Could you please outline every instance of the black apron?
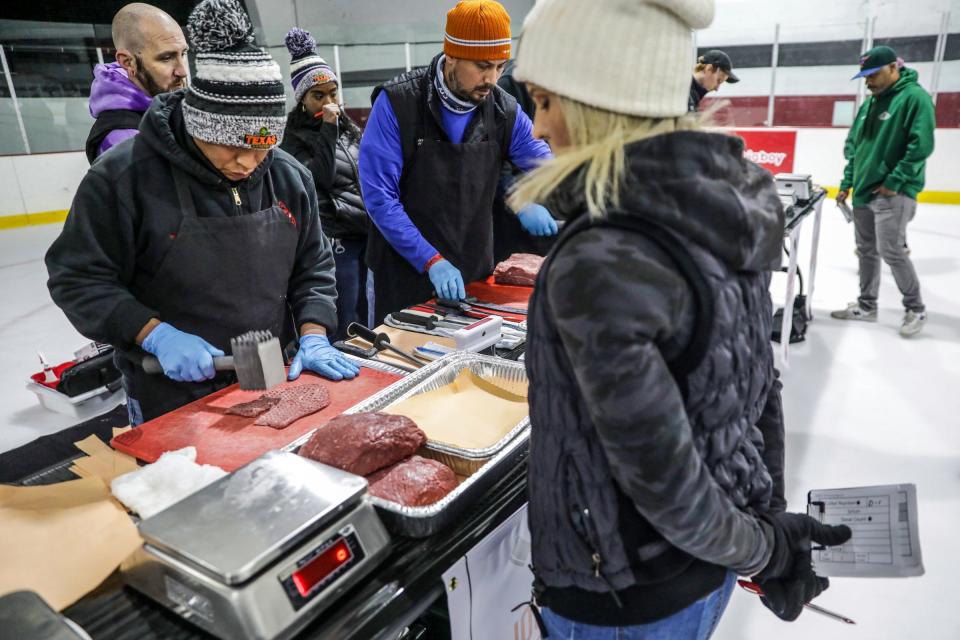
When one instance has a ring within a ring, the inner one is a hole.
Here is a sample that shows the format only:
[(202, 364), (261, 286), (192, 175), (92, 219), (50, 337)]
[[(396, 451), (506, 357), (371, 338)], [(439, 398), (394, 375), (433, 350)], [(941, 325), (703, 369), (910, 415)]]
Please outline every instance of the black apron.
[[(278, 205), (269, 171), (264, 177), (270, 198), (271, 207), (248, 215), (199, 217), (189, 189), (190, 179), (178, 167), (171, 167), (183, 218), (173, 244), (148, 284), (133, 292), (144, 305), (157, 311), (160, 319), (181, 331), (197, 335), (229, 355), (231, 338), (248, 331), (269, 329), (277, 336), (282, 335), (289, 317), (286, 296), (299, 236), (298, 229)], [(149, 420), (236, 382), (235, 374), (219, 372), (214, 379), (198, 383), (177, 382), (159, 374), (148, 374), (122, 356), (117, 360), (128, 396), (139, 401), (144, 420)]]
[[(492, 210), (502, 162), (500, 145), (496, 137), (493, 99), (488, 99), (479, 108), (484, 121), (486, 134), (483, 141), (453, 144), (422, 100), (417, 126), (417, 146), (410, 161), (406, 161), (400, 184), (400, 200), (413, 223), (427, 241), (437, 248), (438, 252), (461, 271), (465, 284), (488, 277), (493, 269), (493, 225)], [(368, 237), (367, 261), (374, 274), (376, 324), (380, 324), (387, 314), (427, 300), (433, 296), (433, 288), (427, 274), (415, 269), (392, 248), (374, 224)]]

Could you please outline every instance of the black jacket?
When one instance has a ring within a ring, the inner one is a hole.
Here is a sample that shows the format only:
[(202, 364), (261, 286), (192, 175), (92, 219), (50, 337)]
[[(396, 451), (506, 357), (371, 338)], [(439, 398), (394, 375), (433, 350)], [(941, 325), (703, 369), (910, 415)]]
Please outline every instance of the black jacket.
[(708, 92), (706, 88), (701, 85), (695, 78), (691, 78), (691, 86), (688, 101), (688, 112), (694, 112), (698, 111), (700, 102), (701, 102)]
[[(551, 252), (539, 274), (531, 303), (526, 361), (530, 381), (531, 453), (529, 468), (529, 508), (533, 561), (541, 602), (567, 617), (593, 624), (640, 624), (670, 615), (719, 587), (728, 568), (749, 574), (763, 568), (771, 552), (770, 531), (753, 514), (784, 508), (782, 483), (783, 427), (770, 343), (771, 303), (768, 291), (769, 270), (779, 265), (784, 215), (770, 175), (742, 158), (742, 141), (723, 135), (683, 131), (640, 141), (628, 148), (628, 178), (623, 188), (620, 215), (644, 217), (673, 233), (688, 251), (712, 292), (714, 310), (707, 354), (688, 377), (684, 395), (667, 367), (691, 340), (696, 299), (674, 261), (647, 237), (613, 228), (587, 228)], [(570, 220), (586, 215), (582, 188), (576, 176), (557, 189), (548, 206), (555, 215)], [(624, 607), (618, 607), (608, 592), (615, 591)]]
[[(107, 152), (90, 168), (76, 192), (64, 228), (47, 253), (48, 285), (52, 297), (78, 331), (89, 338), (127, 349), (131, 348), (139, 331), (156, 313), (138, 300), (136, 293), (160, 267), (182, 220), (171, 171), (171, 163), (181, 167), (191, 179), (189, 188), (200, 216), (233, 216), (254, 212), (272, 206), (263, 178), (269, 171), (278, 198), (284, 201), (297, 221), (299, 240), (286, 298), (297, 328), (306, 321), (324, 325), (331, 334), (336, 328), (334, 260), (330, 244), (321, 231), (312, 176), (302, 165), (282, 150), (272, 150), (250, 177), (234, 186), (211, 166), (186, 133), (181, 112), (183, 91), (157, 95), (143, 119), (139, 134)], [(238, 209), (229, 188), (237, 187), (243, 205)]]
[(366, 237), (369, 226), (369, 218), (361, 196), (358, 168), (359, 140), (352, 137), (346, 128), (310, 116), (297, 109), (290, 114), (281, 148), (292, 155), (307, 167), (313, 176), (317, 192), (321, 222), (325, 234), (330, 238), (362, 240)]
[(532, 121), (535, 118), (536, 106), (531, 96), (524, 83), (517, 81), (514, 76), (514, 71), (516, 64), (516, 59), (511, 59), (507, 63), (501, 76), (497, 83), (501, 88), (516, 99), (519, 107)]

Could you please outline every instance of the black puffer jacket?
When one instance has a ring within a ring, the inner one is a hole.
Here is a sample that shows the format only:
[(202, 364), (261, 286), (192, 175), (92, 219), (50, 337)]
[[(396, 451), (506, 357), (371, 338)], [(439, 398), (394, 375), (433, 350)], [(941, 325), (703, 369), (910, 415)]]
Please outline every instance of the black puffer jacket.
[(358, 169), (359, 139), (351, 135), (346, 122), (331, 124), (310, 116), (297, 109), (289, 115), (287, 127), (281, 148), (291, 154), (307, 167), (313, 175), (318, 196), (321, 221), (324, 232), (329, 238), (362, 240), (366, 237), (369, 226), (369, 219), (361, 194)]
[[(707, 355), (688, 377), (685, 397), (667, 368), (692, 338), (695, 303), (690, 285), (661, 247), (638, 233), (609, 228), (586, 228), (551, 252), (539, 274), (531, 304), (527, 353), (532, 431), (529, 485), (533, 560), (542, 602), (564, 616), (592, 624), (638, 624), (666, 617), (719, 587), (728, 567), (747, 575), (763, 567), (771, 554), (770, 531), (752, 514), (784, 507), (782, 484), (783, 426), (770, 342), (771, 304), (768, 292), (769, 270), (779, 265), (784, 216), (770, 175), (743, 159), (740, 139), (715, 134), (684, 132), (659, 136), (633, 144), (628, 150), (629, 177), (623, 189), (620, 215), (640, 216), (664, 226), (684, 244), (712, 291), (714, 314)], [(572, 178), (555, 193), (548, 208), (568, 221), (586, 214), (578, 178)]]

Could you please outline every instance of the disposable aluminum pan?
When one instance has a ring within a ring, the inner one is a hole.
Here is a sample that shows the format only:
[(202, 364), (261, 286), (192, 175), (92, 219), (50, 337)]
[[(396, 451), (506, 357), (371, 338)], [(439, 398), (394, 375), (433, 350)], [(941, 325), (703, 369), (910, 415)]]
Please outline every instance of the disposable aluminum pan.
[(441, 500), (431, 505), (420, 507), (410, 507), (369, 495), (367, 497), (375, 506), (381, 519), (389, 530), (394, 534), (417, 538), (428, 537), (457, 523), (459, 517), (465, 510), (479, 502), (493, 485), (507, 474), (527, 453), (529, 442), (529, 430), (523, 430), (521, 433)]
[[(457, 516), (483, 496), (487, 490), (507, 473), (526, 453), (529, 441), (529, 420), (527, 416), (493, 446), (482, 449), (464, 449), (428, 442), (422, 454), (445, 463), (461, 476), (468, 476), (452, 492), (436, 503), (422, 507), (410, 507), (372, 496), (367, 497), (377, 508), (382, 519), (393, 533), (411, 537), (427, 537), (455, 523)], [(524, 364), (466, 352), (454, 352), (418, 370), (344, 412), (348, 414), (377, 411), (404, 399), (450, 384), (464, 367), (483, 379), (519, 396), (525, 394), (526, 376)], [(283, 450), (296, 451), (314, 435), (312, 430), (286, 446)]]
[[(465, 368), (486, 381), (508, 392), (525, 396), (527, 379), (524, 364), (484, 355), (466, 352), (455, 352), (420, 369), (349, 409), (347, 413), (379, 411), (391, 405), (417, 395), (438, 389), (452, 383), (460, 372)], [(478, 464), (464, 472), (454, 468), (459, 473), (467, 475), (491, 458), (529, 426), (529, 416), (525, 417), (497, 442), (486, 448), (463, 448), (436, 442), (427, 442), (431, 450)], [(437, 456), (440, 461), (447, 462), (444, 458)]]

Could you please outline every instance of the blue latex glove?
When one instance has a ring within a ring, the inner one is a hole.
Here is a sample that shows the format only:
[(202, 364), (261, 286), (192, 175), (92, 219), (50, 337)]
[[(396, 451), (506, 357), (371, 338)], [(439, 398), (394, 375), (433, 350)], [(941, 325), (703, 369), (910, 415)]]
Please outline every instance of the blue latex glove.
[(464, 283), (460, 271), (445, 259), (441, 259), (430, 267), (428, 274), (435, 291), (439, 297), (454, 300), (463, 300), (466, 296)]
[(225, 356), (224, 352), (209, 343), (201, 337), (178, 330), (168, 323), (162, 322), (150, 332), (142, 342), (142, 348), (157, 357), (167, 377), (178, 382), (197, 382), (212, 379), (215, 375), (213, 356)]
[(556, 235), (558, 231), (558, 226), (556, 221), (545, 207), (535, 204), (528, 204), (519, 211), (518, 216), (520, 222), (522, 226), (530, 235), (539, 237)]
[(358, 366), (348, 359), (339, 351), (331, 345), (326, 336), (318, 334), (302, 335), (299, 340), (299, 349), (289, 367), (288, 380), (293, 380), (299, 377), (304, 368), (318, 373), (324, 377), (332, 380), (353, 379), (359, 374), (360, 370)]

